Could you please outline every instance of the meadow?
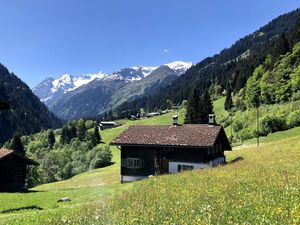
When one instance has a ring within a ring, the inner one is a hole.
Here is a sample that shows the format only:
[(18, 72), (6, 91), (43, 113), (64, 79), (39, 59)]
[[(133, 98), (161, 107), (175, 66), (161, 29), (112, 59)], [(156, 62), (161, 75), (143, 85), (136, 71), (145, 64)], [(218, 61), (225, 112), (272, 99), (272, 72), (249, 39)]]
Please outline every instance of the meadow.
[[(174, 175), (161, 176), (142, 181), (125, 184), (119, 184), (119, 150), (115, 147), (111, 147), (113, 155), (113, 164), (107, 167), (89, 171), (75, 176), (68, 180), (41, 185), (32, 189), (27, 193), (0, 193), (0, 224), (158, 224), (300, 224), (300, 178), (299, 174), (300, 166), (300, 127), (293, 129), (272, 134), (262, 139), (262, 144), (259, 149), (254, 145), (255, 139), (249, 140), (231, 152), (226, 152), (227, 165), (209, 169), (186, 172)], [(171, 124), (173, 114), (179, 115), (179, 122), (182, 123), (184, 118), (184, 110), (178, 110), (156, 117), (134, 121), (120, 120), (123, 126), (103, 131), (101, 135), (105, 145), (116, 137), (130, 125), (135, 124)], [(65, 203), (57, 203), (58, 198), (70, 197), (72, 201)], [(223, 104), (221, 99), (214, 105), (221, 110)]]
[(295, 137), (273, 143), (264, 144), (258, 149), (254, 146), (246, 147), (226, 154), (229, 164), (210, 169), (198, 170), (172, 175), (155, 177), (144, 181), (137, 182), (131, 191), (109, 200), (106, 206), (95, 211), (99, 216), (98, 220), (84, 221), (88, 223), (113, 224), (300, 224), (300, 141), (299, 137)]
[[(39, 224), (44, 222), (51, 223), (61, 223), (54, 219), (59, 218), (65, 221), (65, 215), (74, 214), (92, 204), (101, 204), (104, 200), (131, 188), (133, 184), (120, 185), (119, 181), (119, 166), (120, 160), (119, 155), (119, 151), (116, 146), (111, 146), (113, 156), (112, 161), (112, 165), (107, 167), (93, 170), (75, 176), (67, 180), (41, 185), (32, 189), (27, 193), (0, 193), (0, 224)], [(99, 144), (104, 146), (108, 144), (123, 131), (133, 124), (170, 124), (173, 114), (179, 114), (180, 122), (183, 123), (184, 111), (175, 111), (156, 117), (135, 121), (121, 120), (117, 122), (124, 124), (122, 126), (111, 129), (104, 130), (101, 134), (104, 143)], [(65, 203), (57, 203), (57, 199), (67, 197), (71, 198), (71, 202)]]

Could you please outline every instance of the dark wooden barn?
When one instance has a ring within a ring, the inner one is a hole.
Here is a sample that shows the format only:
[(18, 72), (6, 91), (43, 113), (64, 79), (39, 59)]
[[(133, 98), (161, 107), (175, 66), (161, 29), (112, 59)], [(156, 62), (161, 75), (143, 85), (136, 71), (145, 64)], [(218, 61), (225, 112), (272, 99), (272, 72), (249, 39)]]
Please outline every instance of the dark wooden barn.
[(195, 124), (191, 125), (153, 125), (131, 126), (110, 144), (120, 146), (121, 154), (121, 182), (125, 182), (143, 179), (153, 175), (182, 172), (181, 171), (208, 167), (225, 163), (225, 159), (224, 150), (231, 150), (231, 147), (223, 128), (217, 125), (201, 124)]
[(25, 187), (25, 180), (26, 170), (28, 165), (38, 165), (38, 163), (12, 150), (2, 149), (0, 149), (0, 191), (7, 191), (11, 192), (12, 191), (22, 191), (26, 190)]

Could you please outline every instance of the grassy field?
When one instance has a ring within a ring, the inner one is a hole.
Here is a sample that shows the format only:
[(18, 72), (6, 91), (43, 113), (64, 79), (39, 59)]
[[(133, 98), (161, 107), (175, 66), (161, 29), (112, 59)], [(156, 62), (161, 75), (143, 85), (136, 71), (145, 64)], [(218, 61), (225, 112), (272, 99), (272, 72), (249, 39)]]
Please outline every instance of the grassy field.
[(222, 115), (226, 114), (226, 112), (224, 108), (225, 98), (226, 97), (221, 97), (223, 98), (220, 98), (217, 100), (213, 102), (214, 107), (214, 111), (216, 115), (216, 117), (218, 117)]
[[(103, 202), (107, 198), (125, 191), (132, 188), (133, 184), (120, 185), (119, 181), (120, 177), (119, 164), (120, 160), (119, 155), (119, 150), (114, 146), (111, 147), (113, 155), (113, 163), (111, 166), (90, 171), (73, 177), (73, 178), (63, 181), (42, 185), (32, 189), (30, 193), (0, 193), (0, 224), (39, 224), (45, 221), (48, 223), (61, 223), (52, 218), (61, 218), (62, 221), (66, 215), (76, 213), (89, 204), (97, 205)], [(158, 117), (134, 121), (123, 120), (117, 121), (123, 124), (123, 126), (106, 130), (101, 133), (104, 145), (108, 144), (123, 131), (133, 124), (170, 124), (172, 121), (172, 115), (178, 114), (180, 123), (183, 123), (184, 115), (184, 110), (167, 113)], [(72, 201), (67, 203), (57, 203), (57, 200), (63, 197), (70, 197)]]
[[(214, 168), (181, 173), (182, 174), (155, 177), (141, 182), (137, 182), (131, 191), (109, 200), (106, 206), (97, 212), (99, 223), (104, 224), (300, 224), (300, 140), (300, 136), (272, 143), (264, 144), (259, 150), (255, 146), (247, 147), (226, 154), (229, 161), (234, 161), (227, 165)], [(89, 223), (96, 222), (88, 220)]]
[[(255, 140), (250, 140), (244, 143), (246, 146), (238, 147), (235, 151), (225, 153), (229, 162), (237, 158), (242, 160), (221, 167), (152, 178), (145, 181), (119, 185), (119, 150), (112, 146), (113, 164), (109, 167), (93, 170), (76, 176), (68, 180), (39, 186), (33, 189), (28, 193), (0, 193), (0, 224), (76, 224), (80, 223), (97, 224), (273, 224), (295, 224), (300, 223), (300, 179), (298, 171), (300, 170), (300, 127), (286, 131), (278, 132), (261, 139), (262, 145), (259, 150), (254, 146)], [(107, 144), (116, 137), (130, 125), (135, 124), (170, 124), (172, 120), (172, 115), (177, 114), (181, 124), (184, 118), (184, 111), (180, 110), (152, 118), (134, 121), (123, 120), (119, 121), (123, 126), (106, 130), (101, 133), (103, 141)], [(215, 111), (218, 117), (223, 108), (224, 98), (215, 101)], [(55, 202), (62, 197), (70, 197), (73, 201), (66, 203), (59, 203)]]
[[(287, 130), (273, 133), (265, 137), (260, 137), (260, 138), (259, 142), (262, 143), (277, 142), (275, 141), (283, 140), (288, 138), (295, 137), (300, 135), (300, 127), (295, 127), (297, 128), (294, 128)], [(242, 144), (247, 145), (252, 145), (257, 143), (257, 139), (255, 138), (247, 140)]]
[[(126, 184), (88, 188), (85, 194), (82, 187), (71, 191), (61, 190), (67, 194), (73, 194), (76, 202), (65, 204), (58, 209), (52, 209), (45, 212), (39, 211), (29, 212), (27, 216), (22, 218), (15, 212), (17, 219), (12, 222), (19, 224), (30, 224), (44, 221), (54, 224), (189, 224), (300, 224), (300, 136), (269, 143), (265, 143), (258, 149), (254, 146), (247, 146), (231, 152), (226, 153), (228, 165), (208, 169), (191, 171), (173, 175), (154, 177), (147, 180)], [(11, 216), (11, 213), (1, 217), (1, 219), (6, 219)], [(55, 191), (49, 191), (51, 195), (56, 195)], [(12, 194), (15, 200), (18, 194)], [(48, 184), (40, 187), (49, 187)]]

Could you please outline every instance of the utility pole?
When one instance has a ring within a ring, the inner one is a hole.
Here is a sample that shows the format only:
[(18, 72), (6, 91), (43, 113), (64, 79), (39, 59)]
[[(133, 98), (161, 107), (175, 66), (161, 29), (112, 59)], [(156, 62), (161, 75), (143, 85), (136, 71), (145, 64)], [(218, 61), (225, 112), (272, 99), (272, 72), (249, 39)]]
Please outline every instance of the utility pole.
[(231, 121), (230, 130), (231, 133), (230, 138), (230, 144), (232, 144), (232, 115), (231, 108), (229, 113)]
[(259, 148), (259, 104), (257, 107), (257, 148)]

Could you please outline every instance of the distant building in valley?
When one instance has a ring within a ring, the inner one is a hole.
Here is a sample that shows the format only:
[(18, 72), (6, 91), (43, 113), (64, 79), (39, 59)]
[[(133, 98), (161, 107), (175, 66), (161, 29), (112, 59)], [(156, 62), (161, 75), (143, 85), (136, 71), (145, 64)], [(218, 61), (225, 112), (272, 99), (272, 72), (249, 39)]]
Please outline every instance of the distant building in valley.
[(121, 125), (115, 122), (111, 121), (104, 121), (100, 122), (99, 126), (101, 130), (108, 129), (108, 128), (112, 128), (116, 127), (121, 126)]
[(160, 115), (158, 112), (153, 112), (151, 113), (144, 114), (146, 115), (144, 116), (148, 118)]

